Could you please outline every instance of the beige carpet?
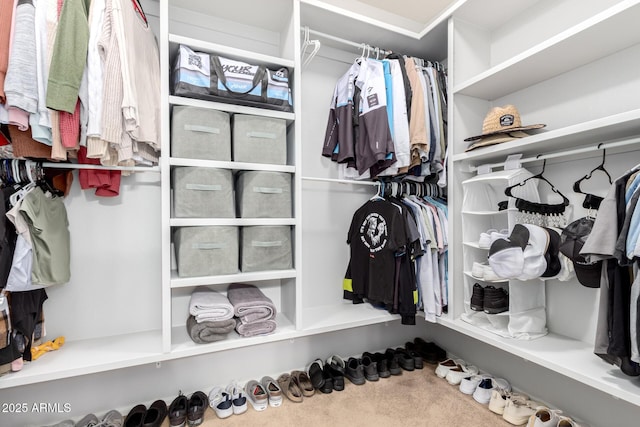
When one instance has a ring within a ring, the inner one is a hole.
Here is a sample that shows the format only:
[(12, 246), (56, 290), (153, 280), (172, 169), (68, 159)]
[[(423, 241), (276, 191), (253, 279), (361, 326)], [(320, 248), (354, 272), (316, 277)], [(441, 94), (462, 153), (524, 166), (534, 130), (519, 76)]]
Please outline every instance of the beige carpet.
[[(425, 365), (425, 369), (411, 372), (403, 371), (403, 375), (366, 383), (361, 386), (356, 386), (346, 380), (345, 391), (326, 394), (318, 393), (300, 403), (294, 403), (286, 399), (282, 406), (277, 408), (268, 407), (265, 411), (257, 412), (250, 405), (246, 413), (219, 420), (211, 408), (207, 410), (202, 427), (225, 426), (231, 427), (236, 426), (296, 426), (392, 426), (463, 427), (512, 426), (499, 416), (489, 411), (487, 407), (479, 404), (471, 397), (459, 392), (458, 387), (449, 385), (446, 380), (436, 377), (432, 365)], [(168, 417), (162, 426), (169, 426)]]

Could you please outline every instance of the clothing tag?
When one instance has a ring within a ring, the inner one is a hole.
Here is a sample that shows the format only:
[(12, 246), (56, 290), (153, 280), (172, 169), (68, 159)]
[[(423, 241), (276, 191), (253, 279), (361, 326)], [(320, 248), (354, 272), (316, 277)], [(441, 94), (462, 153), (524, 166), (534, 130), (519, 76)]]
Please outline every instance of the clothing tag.
[(347, 278), (343, 279), (343, 290), (351, 292), (353, 292), (352, 281), (352, 279), (345, 279)]
[(378, 96), (377, 94), (372, 94), (368, 96), (367, 95), (367, 100), (369, 108), (372, 108), (378, 105), (379, 105)]
[(512, 154), (514, 155), (509, 155), (505, 161), (504, 166), (504, 170), (511, 170), (520, 169), (521, 165), (520, 160), (522, 156), (522, 154)]
[(136, 12), (138, 16), (145, 24), (146, 25), (148, 24), (147, 19), (141, 6), (138, 2), (138, 0), (132, 0), (133, 7)]

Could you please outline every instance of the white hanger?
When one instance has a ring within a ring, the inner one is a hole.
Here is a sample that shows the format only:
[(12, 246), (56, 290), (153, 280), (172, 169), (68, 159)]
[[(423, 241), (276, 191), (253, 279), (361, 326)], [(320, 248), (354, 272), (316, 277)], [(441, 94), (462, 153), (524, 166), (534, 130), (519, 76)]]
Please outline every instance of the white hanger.
[[(309, 35), (309, 27), (305, 25), (304, 30), (304, 38), (303, 43), (301, 47), (301, 54), (302, 66), (303, 68), (310, 64), (312, 60), (318, 52), (321, 46), (320, 40), (310, 40)], [(309, 47), (313, 48), (310, 52), (306, 52)]]

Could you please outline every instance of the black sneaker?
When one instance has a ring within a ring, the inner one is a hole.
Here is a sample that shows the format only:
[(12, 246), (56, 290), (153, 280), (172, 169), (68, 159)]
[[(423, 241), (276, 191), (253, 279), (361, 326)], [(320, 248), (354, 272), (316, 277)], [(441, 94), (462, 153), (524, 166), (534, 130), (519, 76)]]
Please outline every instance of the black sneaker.
[(392, 376), (393, 375), (402, 375), (402, 370), (399, 363), (399, 357), (394, 350), (389, 348), (385, 352), (385, 357), (387, 361), (387, 366)]
[(188, 404), (187, 421), (189, 426), (192, 427), (198, 426), (203, 423), (204, 419), (204, 414), (209, 405), (207, 396), (204, 392), (200, 391), (195, 391), (189, 399)]
[(487, 286), (484, 290), (484, 312), (488, 314), (496, 314), (508, 311), (509, 307), (509, 298), (508, 294), (505, 289), (501, 288), (496, 288), (492, 286)]
[(362, 356), (362, 364), (366, 380), (371, 381), (379, 381), (379, 376), (377, 367), (377, 363), (371, 353), (365, 352)]
[(414, 361), (415, 369), (423, 369), (423, 360), (421, 355), (417, 352), (416, 345), (412, 342), (406, 342), (405, 344), (405, 348), (410, 355), (414, 358)]
[(345, 375), (353, 384), (358, 385), (363, 385), (366, 381), (365, 379), (363, 366), (360, 360), (352, 357), (348, 359), (345, 371)]
[(446, 351), (434, 343), (432, 342), (428, 342), (419, 337), (414, 339), (414, 343), (416, 346), (416, 350), (422, 357), (425, 362), (431, 364), (436, 364), (447, 359)]
[(391, 376), (391, 374), (388, 367), (388, 363), (387, 359), (384, 354), (380, 353), (381, 352), (377, 352), (373, 354), (373, 358), (376, 362), (378, 374), (380, 378), (387, 378)]
[(484, 288), (480, 284), (476, 283), (473, 286), (472, 294), (470, 304), (470, 308), (475, 311), (484, 311)]
[(402, 347), (397, 347), (395, 351), (398, 358), (398, 362), (402, 369), (409, 371), (413, 371), (415, 368), (415, 362), (413, 357)]
[(169, 407), (169, 418), (171, 427), (180, 426), (184, 426), (187, 419), (188, 401), (187, 397), (180, 392), (178, 397), (173, 400)]

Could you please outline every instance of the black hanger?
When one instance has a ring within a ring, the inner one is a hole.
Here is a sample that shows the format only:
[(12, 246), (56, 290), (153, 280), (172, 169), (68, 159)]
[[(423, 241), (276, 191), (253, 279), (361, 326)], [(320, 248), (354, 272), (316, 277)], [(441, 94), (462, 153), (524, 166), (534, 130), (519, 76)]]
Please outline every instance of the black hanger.
[(546, 182), (551, 187), (552, 191), (561, 196), (563, 200), (562, 205), (567, 206), (569, 205), (569, 199), (563, 194), (549, 181), (543, 176), (545, 170), (546, 164), (546, 159), (543, 160), (543, 167), (541, 172), (536, 175), (527, 178), (521, 182), (508, 187), (505, 190), (505, 194), (510, 197), (517, 197), (512, 195), (512, 188), (523, 186), (527, 182), (533, 179), (537, 179)]
[(584, 194), (585, 198), (583, 202), (583, 207), (587, 209), (598, 209), (603, 199), (603, 198), (592, 194), (583, 192), (581, 189), (581, 183), (586, 180), (588, 180), (592, 177), (593, 173), (597, 171), (601, 171), (605, 173), (609, 181), (610, 186), (613, 181), (611, 176), (609, 172), (604, 167), (606, 155), (606, 151), (607, 150), (603, 149), (603, 155), (601, 164), (594, 168), (587, 174), (574, 183), (573, 187), (573, 191), (580, 194)]

